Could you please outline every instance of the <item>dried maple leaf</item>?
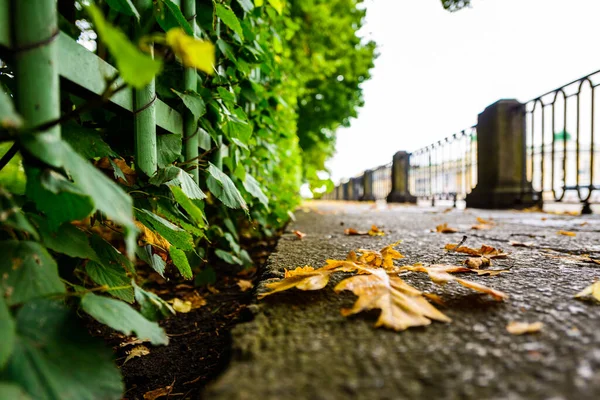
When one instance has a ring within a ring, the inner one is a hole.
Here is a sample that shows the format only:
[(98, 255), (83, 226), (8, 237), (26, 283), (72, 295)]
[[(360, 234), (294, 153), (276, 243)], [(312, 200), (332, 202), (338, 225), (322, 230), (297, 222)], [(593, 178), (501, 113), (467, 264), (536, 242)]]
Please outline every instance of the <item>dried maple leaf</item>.
[(298, 239), (303, 239), (306, 235), (306, 234), (302, 232), (297, 230), (295, 230), (291, 231), (295, 234)]
[(484, 257), (471, 257), (466, 260), (465, 260), (464, 264), (468, 267), (472, 269), (478, 269), (483, 266), (490, 266), (492, 261), (488, 258)]
[(458, 229), (449, 227), (447, 223), (446, 223), (436, 226), (436, 231), (439, 233), (454, 233), (458, 232)]
[(362, 254), (357, 258), (356, 262), (359, 263), (364, 264), (367, 266), (374, 267), (393, 268), (393, 260), (398, 259), (405, 258), (401, 253), (393, 248), (401, 242), (399, 241), (383, 247), (380, 251), (363, 249), (356, 250)]
[(142, 357), (142, 356), (150, 354), (150, 350), (145, 346), (143, 345), (139, 345), (128, 351), (127, 352), (127, 356), (123, 364), (127, 362), (131, 359), (137, 357)]
[(485, 256), (490, 259), (497, 258), (505, 258), (509, 255), (507, 253), (503, 253), (501, 249), (497, 249), (491, 246), (486, 245), (482, 244), (480, 248), (476, 249), (464, 246), (456, 247), (459, 245), (450, 243), (445, 245), (445, 250), (454, 251), (454, 252), (463, 253), (476, 256)]
[(421, 292), (406, 283), (398, 277), (391, 277), (382, 269), (369, 269), (369, 275), (359, 275), (343, 280), (333, 289), (337, 292), (347, 290), (351, 291), (359, 297), (351, 309), (342, 309), (342, 315), (346, 316), (372, 309), (380, 309), (381, 313), (374, 327), (382, 326), (399, 331), (404, 330), (410, 327), (430, 325), (432, 319), (444, 322), (450, 322), (450, 319), (430, 304), (423, 296)]
[(299, 267), (293, 270), (285, 271), (285, 276), (283, 280), (272, 282), (265, 285), (270, 291), (259, 294), (257, 298), (261, 299), (276, 292), (284, 291), (295, 287), (300, 290), (319, 290), (325, 287), (329, 281), (330, 275), (336, 270), (321, 268), (316, 270), (312, 267), (307, 266), (303, 267)]
[(491, 218), (488, 220), (484, 219), (480, 217), (477, 217), (477, 221), (479, 224), (486, 225), (495, 225), (495, 223)]
[(585, 298), (589, 296), (600, 302), (600, 280), (599, 280), (584, 289), (580, 292), (575, 295), (575, 298)]
[(515, 247), (532, 247), (535, 245), (534, 242), (526, 242), (510, 241), (509, 244)]
[(251, 280), (247, 280), (241, 279), (237, 281), (237, 284), (242, 292), (244, 292), (253, 288), (254, 286), (254, 285)]
[(576, 234), (575, 232), (560, 230), (557, 233), (557, 234), (565, 236), (574, 237), (576, 236)]
[(543, 327), (543, 323), (538, 321), (538, 322), (531, 323), (523, 322), (512, 321), (506, 326), (506, 330), (511, 334), (516, 335), (520, 335), (528, 333), (535, 333), (540, 331)]
[(353, 228), (348, 228), (344, 230), (344, 234), (347, 235), (351, 236), (358, 235), (366, 235), (369, 233), (366, 231), (358, 231), (357, 229)]
[(433, 293), (429, 293), (423, 292), (425, 293), (422, 293), (424, 297), (428, 298), (428, 299), (437, 304), (445, 307), (446, 305), (442, 298), (438, 295)]
[(464, 286), (480, 292), (488, 294), (492, 296), (495, 300), (500, 301), (508, 298), (508, 295), (502, 292), (483, 285), (476, 282), (466, 280), (455, 277), (446, 272), (442, 272), (429, 269), (427, 272), (429, 276), (433, 282), (440, 285), (444, 285), (451, 281), (455, 281)]
[(371, 229), (367, 232), (369, 236), (384, 236), (385, 234), (384, 232), (379, 229), (376, 225), (372, 225)]

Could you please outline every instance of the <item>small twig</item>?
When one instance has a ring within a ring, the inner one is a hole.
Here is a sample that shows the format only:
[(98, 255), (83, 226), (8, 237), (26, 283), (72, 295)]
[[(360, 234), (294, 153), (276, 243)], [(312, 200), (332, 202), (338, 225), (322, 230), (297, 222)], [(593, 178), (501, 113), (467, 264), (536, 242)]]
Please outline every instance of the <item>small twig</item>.
[(466, 236), (468, 235), (464, 235), (461, 241), (453, 248), (449, 250), (431, 263), (434, 264), (438, 264), (447, 254), (455, 252), (455, 251), (465, 243), (468, 237)]

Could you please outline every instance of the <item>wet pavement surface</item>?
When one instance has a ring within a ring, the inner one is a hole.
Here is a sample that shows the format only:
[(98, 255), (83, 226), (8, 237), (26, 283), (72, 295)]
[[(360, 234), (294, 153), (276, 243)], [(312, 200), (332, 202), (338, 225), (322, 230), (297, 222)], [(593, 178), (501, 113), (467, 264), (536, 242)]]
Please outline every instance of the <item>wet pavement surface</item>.
[[(508, 258), (494, 261), (493, 268), (511, 270), (496, 276), (460, 276), (508, 293), (508, 300), (500, 302), (454, 283), (442, 287), (435, 285), (423, 274), (408, 273), (400, 277), (420, 290), (439, 294), (446, 305), (439, 309), (452, 319), (451, 323), (434, 322), (430, 325), (398, 332), (372, 327), (380, 311), (365, 312), (346, 319), (339, 310), (352, 305), (356, 297), (348, 292), (335, 294), (332, 287), (345, 276), (335, 275), (324, 290), (309, 292), (293, 290), (275, 294), (253, 304), (254, 320), (234, 328), (231, 365), (204, 394), (205, 399), (587, 399), (600, 399), (600, 303), (577, 300), (572, 297), (600, 277), (600, 266), (587, 258), (600, 259), (600, 216), (578, 216), (516, 211), (462, 210), (440, 208), (333, 202), (314, 202), (296, 213), (297, 221), (291, 224), (269, 260), (257, 292), (265, 291), (264, 283), (283, 277), (284, 270), (306, 265), (318, 268), (328, 259), (344, 259), (348, 251), (359, 248), (379, 249), (398, 240), (403, 240), (397, 248), (407, 258), (396, 261), (397, 265), (424, 263), (460, 264), (466, 257), (443, 251), (445, 244), (459, 242), (466, 235), (465, 246), (476, 247), (486, 244), (510, 252)], [(505, 328), (510, 321), (541, 322), (545, 325), (539, 333), (517, 336), (508, 333)], [(386, 232), (383, 237), (345, 236), (344, 229), (368, 230), (373, 223)], [(477, 217), (494, 220), (495, 226), (486, 230), (473, 230)], [(436, 226), (444, 223), (458, 229), (457, 233), (443, 234), (435, 232)], [(513, 247), (510, 241), (531, 242), (529, 247)], [(307, 234), (301, 241), (293, 234), (294, 229)], [(559, 230), (574, 232), (574, 237), (557, 234)]]

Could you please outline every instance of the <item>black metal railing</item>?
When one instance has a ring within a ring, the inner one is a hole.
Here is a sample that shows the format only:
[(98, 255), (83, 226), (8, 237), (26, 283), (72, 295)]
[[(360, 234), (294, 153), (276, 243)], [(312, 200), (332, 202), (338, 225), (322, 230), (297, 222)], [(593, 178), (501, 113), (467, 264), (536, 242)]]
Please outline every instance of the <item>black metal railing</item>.
[(535, 190), (541, 192), (544, 201), (567, 202), (582, 202), (585, 208), (589, 208), (589, 204), (600, 201), (600, 166), (597, 161), (600, 151), (596, 129), (600, 110), (596, 106), (596, 89), (600, 84), (600, 70), (599, 70), (537, 97), (525, 103), (524, 111), (526, 120), (526, 149), (527, 163), (526, 178), (532, 183)]
[(380, 166), (372, 170), (373, 176), (373, 195), (376, 200), (385, 200), (391, 190), (391, 171), (392, 163), (388, 163), (388, 164)]

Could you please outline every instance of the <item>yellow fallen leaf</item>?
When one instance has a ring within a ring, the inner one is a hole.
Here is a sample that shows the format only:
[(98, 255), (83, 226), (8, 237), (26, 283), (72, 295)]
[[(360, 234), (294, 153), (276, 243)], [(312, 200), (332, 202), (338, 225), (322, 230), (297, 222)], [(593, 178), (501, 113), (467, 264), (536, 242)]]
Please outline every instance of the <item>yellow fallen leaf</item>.
[(293, 230), (293, 232), (296, 236), (299, 239), (303, 239), (306, 235), (306, 234), (302, 232), (297, 230)]
[(140, 230), (140, 234), (139, 239), (143, 244), (149, 244), (155, 247), (158, 247), (164, 250), (169, 250), (171, 244), (159, 234), (156, 232), (154, 232), (138, 221), (134, 221), (136, 227)]
[(379, 229), (376, 225), (372, 225), (371, 229), (366, 233), (371, 236), (384, 236), (385, 234), (384, 232)]
[(189, 313), (192, 309), (192, 302), (188, 300), (185, 301), (178, 298), (174, 298), (172, 301), (172, 306), (175, 311), (179, 313)]
[(571, 237), (575, 237), (577, 233), (569, 231), (559, 230), (557, 233), (557, 234)]
[(295, 287), (300, 290), (319, 290), (325, 287), (329, 281), (330, 275), (336, 270), (321, 268), (316, 270), (312, 267), (306, 266), (304, 267), (299, 267), (293, 270), (288, 271), (286, 270), (284, 279), (274, 282), (268, 283), (265, 285), (269, 290), (258, 295), (258, 299), (261, 299), (271, 294), (290, 289)]
[(506, 326), (506, 330), (511, 334), (516, 335), (520, 335), (528, 333), (535, 333), (540, 331), (543, 327), (543, 322), (537, 322), (532, 323), (512, 321)]
[(123, 364), (127, 362), (131, 359), (137, 357), (142, 357), (142, 356), (150, 354), (150, 350), (145, 346), (141, 345), (139, 345), (128, 351), (127, 352), (127, 356)]
[(442, 298), (438, 295), (433, 293), (429, 293), (423, 292), (425, 293), (422, 293), (424, 297), (428, 298), (428, 299), (437, 304), (445, 307), (446, 305)]
[(491, 261), (489, 258), (483, 257), (471, 257), (464, 261), (467, 266), (468, 267), (472, 269), (478, 269), (483, 266), (487, 266), (491, 265)]
[(187, 35), (181, 28), (172, 28), (166, 34), (166, 43), (170, 46), (174, 53), (182, 62), (184, 66), (198, 69), (210, 75), (214, 73), (215, 57), (215, 49), (213, 44), (208, 41), (199, 40)]
[(494, 225), (481, 224), (477, 224), (479, 225), (474, 225), (470, 228), (473, 230), (488, 230), (492, 228), (493, 226)]
[(458, 229), (449, 227), (447, 223), (446, 223), (436, 226), (436, 231), (439, 233), (454, 233), (458, 232)]
[(344, 230), (344, 234), (349, 236), (362, 235), (366, 235), (369, 233), (366, 231), (358, 231), (357, 229), (353, 228), (348, 228)]
[(247, 280), (241, 279), (237, 281), (237, 284), (242, 292), (244, 292), (253, 288), (254, 286), (254, 285), (251, 280)]
[(391, 277), (382, 269), (369, 269), (369, 275), (359, 275), (348, 278), (342, 281), (333, 289), (337, 292), (347, 290), (351, 291), (358, 297), (352, 309), (342, 309), (342, 315), (346, 316), (373, 309), (380, 309), (381, 313), (375, 325), (377, 327), (382, 326), (399, 331), (412, 327), (429, 325), (433, 319), (444, 322), (451, 322), (449, 318), (434, 307), (424, 298), (421, 292), (406, 283), (398, 277)]
[(491, 218), (488, 220), (484, 219), (480, 217), (477, 217), (477, 221), (479, 224), (486, 225), (495, 225), (495, 223)]
[(600, 302), (600, 280), (599, 280), (584, 289), (580, 292), (575, 295), (575, 298), (585, 298), (589, 296)]
[(484, 244), (478, 249), (476, 249), (464, 246), (456, 247), (459, 245), (450, 243), (445, 245), (445, 250), (477, 256), (485, 256), (490, 259), (495, 258), (505, 258), (509, 255), (507, 253), (503, 253), (501, 249), (497, 249), (493, 247)]
[(454, 277), (448, 273), (431, 270), (426, 270), (429, 276), (433, 282), (440, 285), (444, 285), (451, 281), (455, 281), (464, 286), (470, 288), (479, 292), (485, 293), (491, 295), (495, 300), (499, 301), (507, 299), (508, 295), (505, 293), (491, 288), (476, 282), (466, 280)]

